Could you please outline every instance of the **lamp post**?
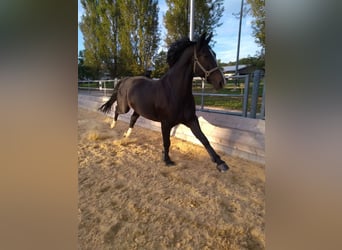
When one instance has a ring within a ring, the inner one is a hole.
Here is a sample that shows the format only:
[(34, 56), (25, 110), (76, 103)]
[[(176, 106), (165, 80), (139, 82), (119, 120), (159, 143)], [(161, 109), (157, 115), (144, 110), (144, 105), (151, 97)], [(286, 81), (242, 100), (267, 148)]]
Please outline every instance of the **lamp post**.
[(190, 0), (190, 22), (189, 35), (190, 41), (193, 41), (194, 27), (194, 8), (195, 8), (194, 4), (194, 0)]
[(239, 75), (238, 67), (239, 63), (239, 58), (240, 46), (241, 30), (242, 20), (243, 8), (243, 4), (244, 0), (241, 0), (241, 6), (240, 15), (239, 28), (238, 39), (237, 52), (236, 67), (235, 71), (235, 75)]

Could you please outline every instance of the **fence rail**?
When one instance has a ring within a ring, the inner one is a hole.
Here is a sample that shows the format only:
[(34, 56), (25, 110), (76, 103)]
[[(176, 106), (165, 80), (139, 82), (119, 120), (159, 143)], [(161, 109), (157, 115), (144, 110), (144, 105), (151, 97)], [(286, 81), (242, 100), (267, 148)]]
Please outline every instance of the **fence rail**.
[[(205, 82), (202, 78), (201, 87), (201, 92), (193, 91), (193, 96), (201, 96), (200, 105), (197, 106), (197, 110), (216, 113), (234, 115), (245, 117), (264, 119), (265, 95), (265, 85), (263, 86), (262, 103), (260, 112), (258, 117), (256, 108), (258, 97), (258, 91), (254, 89), (252, 92), (254, 96), (252, 96), (251, 112), (248, 112), (249, 90), (249, 75), (239, 75), (235, 76), (231, 76), (226, 80), (236, 80), (236, 84), (239, 80), (240, 82), (238, 85), (234, 85), (234, 88), (240, 88), (240, 94), (215, 93), (211, 93), (205, 92)], [(115, 86), (119, 80), (115, 79), (113, 80), (82, 80), (78, 81), (78, 89), (84, 91), (90, 95), (97, 95), (110, 96)], [(220, 97), (233, 98), (241, 98), (242, 102), (242, 110), (230, 110), (217, 108), (210, 106), (205, 107), (204, 102), (204, 97)], [(258, 84), (253, 83), (253, 88), (258, 87)], [(241, 83), (242, 79), (243, 83)]]
[[(201, 96), (201, 101), (200, 108), (199, 110), (207, 112), (219, 113), (222, 114), (239, 115), (245, 117), (247, 117), (248, 113), (247, 108), (248, 110), (248, 96), (249, 80), (249, 76), (247, 75), (241, 75), (237, 76), (232, 76), (227, 79), (228, 80), (237, 79), (235, 80), (244, 79), (243, 89), (242, 94), (224, 94), (206, 93), (204, 87), (204, 83), (205, 85), (204, 79), (202, 79), (202, 91), (200, 92), (193, 92), (193, 95), (197, 96)], [(242, 103), (242, 111), (235, 111), (222, 109), (212, 108), (214, 107), (204, 108), (204, 96), (221, 97), (234, 97), (243, 98)]]

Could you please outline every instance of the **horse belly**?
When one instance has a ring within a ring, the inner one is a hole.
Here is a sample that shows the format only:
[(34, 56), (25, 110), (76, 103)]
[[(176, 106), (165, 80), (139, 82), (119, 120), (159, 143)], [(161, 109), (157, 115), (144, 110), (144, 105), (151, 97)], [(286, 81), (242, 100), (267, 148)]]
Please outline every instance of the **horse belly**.
[(154, 97), (152, 89), (148, 89), (146, 92), (144, 88), (138, 89), (140, 88), (132, 88), (128, 95), (129, 105), (133, 110), (141, 116), (154, 121), (159, 121), (159, 117), (157, 112), (156, 111), (154, 101)]
[(153, 106), (148, 105), (144, 106), (138, 105), (132, 105), (132, 109), (141, 116), (150, 120), (156, 121), (160, 121), (160, 120), (153, 107)]

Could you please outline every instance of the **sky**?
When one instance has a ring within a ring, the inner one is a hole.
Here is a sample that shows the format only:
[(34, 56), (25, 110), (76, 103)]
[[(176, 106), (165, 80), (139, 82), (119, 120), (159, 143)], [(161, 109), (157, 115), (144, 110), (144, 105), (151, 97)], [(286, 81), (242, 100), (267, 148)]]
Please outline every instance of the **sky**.
[[(212, 48), (216, 54), (217, 59), (227, 63), (231, 61), (236, 61), (239, 24), (239, 19), (232, 15), (235, 13), (239, 13), (241, 6), (241, 0), (224, 0), (224, 12), (221, 18), (222, 26), (216, 29), (216, 34), (213, 38), (216, 42)], [(250, 56), (255, 56), (260, 49), (260, 48), (255, 42), (255, 40), (252, 34), (252, 26), (251, 28), (252, 17), (248, 16), (245, 16), (242, 21), (240, 47), (240, 54), (239, 58), (244, 58)], [(167, 10), (167, 6), (164, 0), (159, 0), (159, 23), (161, 30), (161, 40), (164, 39), (166, 32), (164, 27), (162, 18)], [(78, 49), (79, 51), (84, 49), (82, 33), (78, 27)], [(78, 1), (78, 21), (80, 23), (83, 10), (79, 0)], [(159, 46), (163, 47), (163, 41)]]

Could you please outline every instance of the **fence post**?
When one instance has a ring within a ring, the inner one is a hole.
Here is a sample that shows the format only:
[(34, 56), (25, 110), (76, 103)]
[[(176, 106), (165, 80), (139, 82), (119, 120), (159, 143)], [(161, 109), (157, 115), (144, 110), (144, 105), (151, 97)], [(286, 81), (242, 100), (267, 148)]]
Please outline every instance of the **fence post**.
[(255, 70), (253, 76), (253, 86), (252, 91), (251, 108), (250, 117), (252, 118), (256, 118), (257, 108), (258, 99), (258, 95), (259, 85), (261, 77), (261, 70)]
[(264, 77), (263, 93), (262, 96), (261, 112), (261, 117), (259, 118), (264, 119), (265, 119), (265, 89), (266, 81)]
[(114, 90), (118, 82), (118, 78), (116, 77), (115, 77), (113, 85)]
[(244, 90), (244, 94), (243, 107), (243, 111), (242, 115), (243, 117), (247, 117), (248, 106), (248, 102), (249, 86), (249, 75), (246, 75), (245, 77)]
[(204, 78), (202, 78), (202, 87), (201, 102), (201, 110), (205, 109), (204, 108), (204, 94), (203, 96), (204, 92)]

